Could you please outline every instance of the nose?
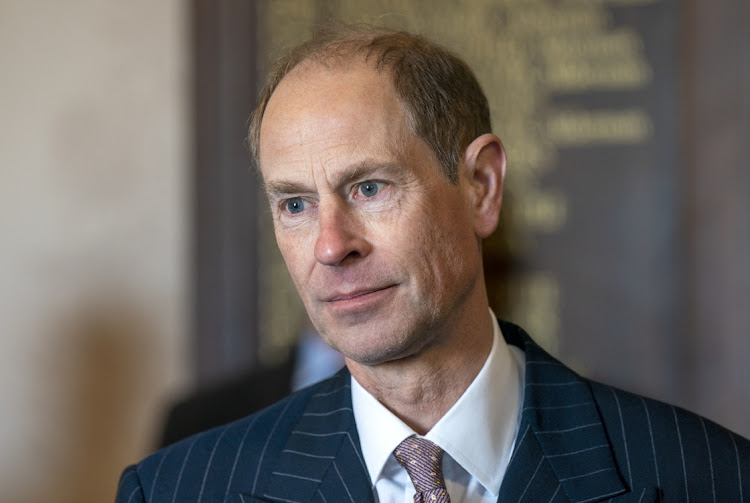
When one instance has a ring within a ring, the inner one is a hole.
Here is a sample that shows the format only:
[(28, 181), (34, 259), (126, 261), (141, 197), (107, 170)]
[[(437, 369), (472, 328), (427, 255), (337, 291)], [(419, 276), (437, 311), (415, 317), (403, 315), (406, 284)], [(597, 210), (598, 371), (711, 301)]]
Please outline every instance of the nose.
[(318, 210), (318, 222), (319, 230), (314, 251), (316, 260), (323, 265), (340, 266), (367, 255), (370, 250), (370, 246), (364, 235), (364, 230), (362, 224), (352, 210), (344, 201), (334, 199), (327, 201), (321, 201)]

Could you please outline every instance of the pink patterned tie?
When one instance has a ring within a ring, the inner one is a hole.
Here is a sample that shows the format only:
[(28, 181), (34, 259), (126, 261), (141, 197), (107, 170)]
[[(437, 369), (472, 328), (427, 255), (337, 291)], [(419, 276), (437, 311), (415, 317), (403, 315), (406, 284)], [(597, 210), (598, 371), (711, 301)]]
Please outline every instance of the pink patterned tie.
[(445, 483), (441, 467), (443, 452), (439, 447), (427, 439), (415, 437), (410, 437), (400, 443), (393, 453), (396, 459), (407, 471), (417, 491), (414, 498), (414, 503), (450, 503), (450, 499), (445, 488)]

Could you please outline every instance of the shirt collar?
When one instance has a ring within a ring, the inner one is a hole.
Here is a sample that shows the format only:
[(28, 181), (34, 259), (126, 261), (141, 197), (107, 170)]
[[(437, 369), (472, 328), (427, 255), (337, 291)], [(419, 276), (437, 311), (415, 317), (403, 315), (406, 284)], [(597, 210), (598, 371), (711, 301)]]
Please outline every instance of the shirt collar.
[[(518, 427), (520, 415), (521, 388), (523, 381), (523, 355), (520, 350), (513, 354), (503, 338), (495, 316), (490, 309), (494, 332), (492, 348), (481, 370), (462, 396), (425, 436), (439, 446), (490, 493), (497, 495), (509, 461)], [(398, 444), (416, 433), (381, 404), (352, 377), (351, 387), (353, 411), (365, 462), (373, 485), (377, 482), (389, 457)]]

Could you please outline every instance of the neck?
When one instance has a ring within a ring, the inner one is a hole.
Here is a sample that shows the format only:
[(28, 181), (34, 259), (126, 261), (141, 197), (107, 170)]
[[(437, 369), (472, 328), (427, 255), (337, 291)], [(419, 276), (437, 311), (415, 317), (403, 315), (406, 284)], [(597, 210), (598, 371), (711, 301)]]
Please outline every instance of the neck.
[(354, 378), (371, 394), (400, 419), (420, 435), (426, 434), (460, 398), (482, 368), (492, 347), (493, 327), (486, 304), (481, 304), (467, 316), (462, 316), (460, 323), (454, 324), (430, 344), (416, 353), (394, 361), (368, 366), (347, 359), (346, 363)]

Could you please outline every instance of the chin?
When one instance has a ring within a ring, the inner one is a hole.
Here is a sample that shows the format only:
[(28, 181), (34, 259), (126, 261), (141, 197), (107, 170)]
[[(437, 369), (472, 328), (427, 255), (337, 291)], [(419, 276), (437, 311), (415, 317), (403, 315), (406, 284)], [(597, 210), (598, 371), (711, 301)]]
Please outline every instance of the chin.
[(413, 332), (404, 332), (388, 333), (381, 330), (374, 336), (375, 330), (368, 330), (360, 328), (357, 332), (349, 335), (339, 333), (337, 337), (332, 338), (324, 337), (330, 346), (340, 352), (348, 359), (358, 364), (366, 366), (374, 366), (410, 357), (420, 352), (430, 342), (423, 337), (420, 337)]
[(400, 352), (396, 351), (386, 350), (382, 350), (365, 351), (361, 351), (354, 354), (344, 354), (347, 359), (364, 366), (374, 366), (401, 359)]

